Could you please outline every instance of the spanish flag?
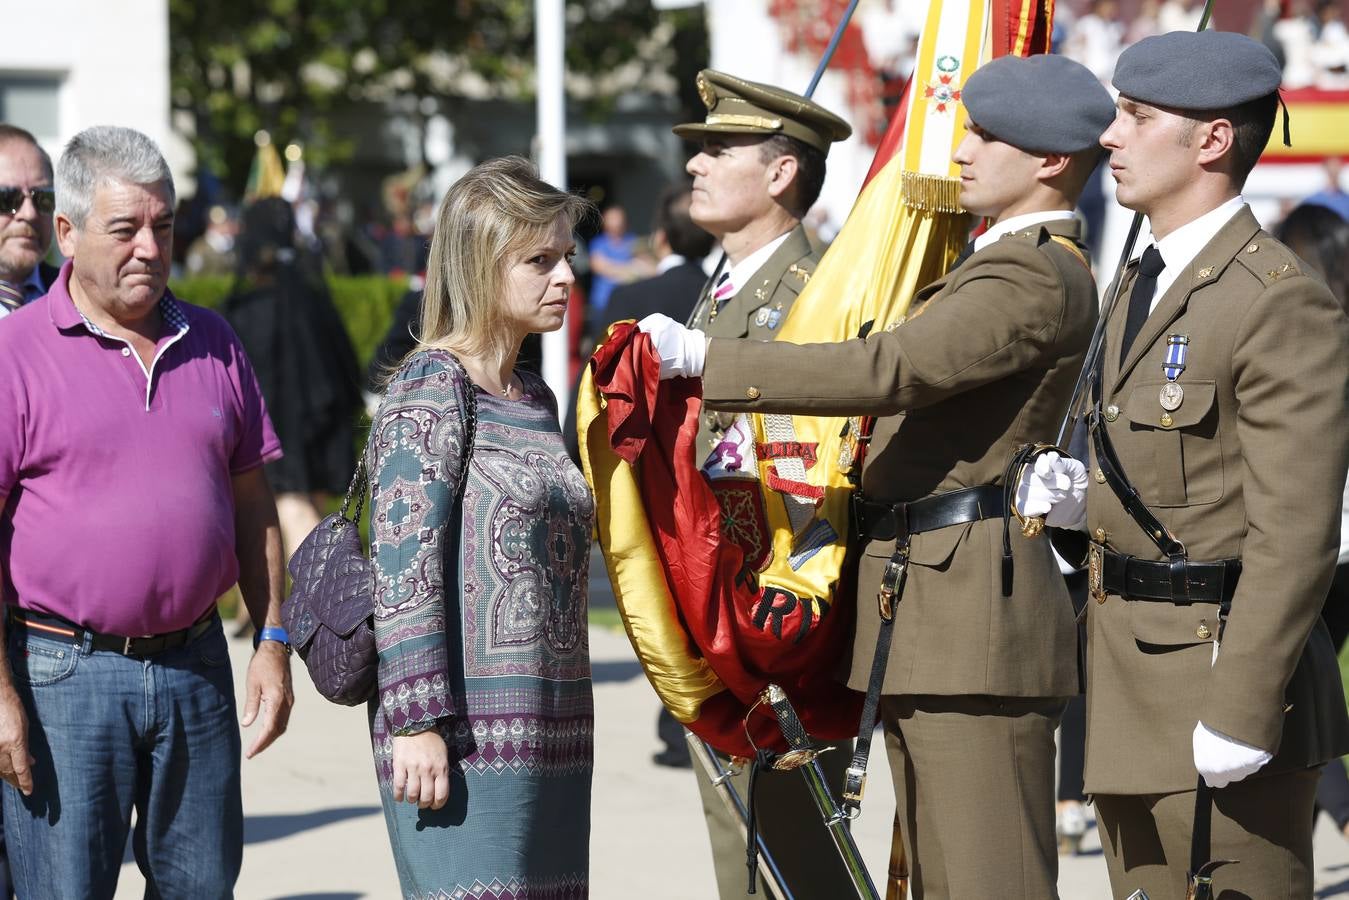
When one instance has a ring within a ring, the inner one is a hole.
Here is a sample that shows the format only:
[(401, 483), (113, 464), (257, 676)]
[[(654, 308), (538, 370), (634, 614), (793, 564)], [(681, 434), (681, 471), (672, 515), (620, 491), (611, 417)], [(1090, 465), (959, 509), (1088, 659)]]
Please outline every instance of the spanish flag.
[[(728, 432), (744, 462), (731, 471), (713, 464), (701, 470), (693, 448), (700, 405), (698, 380), (658, 381), (658, 363), (647, 338), (629, 324), (618, 324), (595, 354), (581, 387), (577, 411), (583, 468), (596, 496), (599, 538), (626, 631), (658, 696), (680, 722), (717, 749), (734, 756), (752, 756), (756, 748), (786, 749), (771, 712), (755, 703), (769, 682), (784, 688), (808, 730), (819, 739), (842, 739), (856, 734), (862, 697), (839, 683), (837, 673), (850, 645), (854, 597), (868, 597), (876, 586), (848, 584), (849, 504), (871, 425), (865, 420), (778, 415), (743, 415)], [(971, 222), (959, 206), (959, 170), (950, 159), (965, 130), (960, 86), (984, 62), (996, 56), (1047, 51), (1054, 0), (935, 0), (929, 5), (914, 72), (849, 219), (788, 314), (778, 339), (800, 343), (847, 340), (877, 328), (901, 327), (914, 292), (943, 274), (967, 239)]]

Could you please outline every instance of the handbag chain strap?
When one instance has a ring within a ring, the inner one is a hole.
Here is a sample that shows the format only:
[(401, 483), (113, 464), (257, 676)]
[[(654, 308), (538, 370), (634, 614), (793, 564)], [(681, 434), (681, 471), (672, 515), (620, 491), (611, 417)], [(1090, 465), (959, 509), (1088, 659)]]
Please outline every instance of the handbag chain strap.
[[(458, 368), (460, 377), (456, 380), (461, 423), (463, 427), (463, 439), (456, 485), (456, 496), (462, 497), (467, 482), (468, 468), (474, 445), (477, 425), (477, 403), (471, 380), (463, 365), (455, 355), (449, 354)], [(342, 517), (354, 523), (359, 522), (369, 490), (369, 483), (366, 456), (370, 438), (368, 437), (359, 457), (353, 477), (346, 492), (340, 511)], [(354, 497), (355, 501), (354, 514), (347, 516)]]

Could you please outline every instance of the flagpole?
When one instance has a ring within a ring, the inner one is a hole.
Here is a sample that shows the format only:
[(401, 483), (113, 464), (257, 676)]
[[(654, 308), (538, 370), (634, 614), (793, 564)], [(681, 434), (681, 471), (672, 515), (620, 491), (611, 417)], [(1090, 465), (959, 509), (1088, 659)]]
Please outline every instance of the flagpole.
[[(540, 178), (562, 190), (567, 190), (567, 173), (565, 139), (565, 89), (564, 84), (565, 0), (535, 0), (536, 74), (536, 107), (537, 129), (535, 148)], [(542, 335), (542, 375), (557, 401), (560, 420), (566, 420), (570, 395), (568, 325), (565, 319), (562, 328)]]
[(836, 51), (844, 33), (859, 3), (859, 0), (851, 0), (839, 22), (803, 95), (808, 98), (812, 97), (828, 65)]

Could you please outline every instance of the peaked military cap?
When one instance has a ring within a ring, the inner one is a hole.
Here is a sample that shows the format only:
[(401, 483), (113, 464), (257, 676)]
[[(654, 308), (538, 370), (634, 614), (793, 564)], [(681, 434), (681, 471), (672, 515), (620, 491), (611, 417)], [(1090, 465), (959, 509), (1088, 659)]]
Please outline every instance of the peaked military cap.
[(1002, 141), (1024, 150), (1068, 154), (1098, 146), (1099, 139), (1115, 118), (1115, 105), (1108, 91), (1086, 67), (1059, 54), (1024, 57), (1008, 55), (988, 62), (971, 75), (962, 89), (961, 100), (975, 125)]
[(1148, 37), (1125, 49), (1117, 63), (1112, 83), (1122, 95), (1149, 104), (1177, 109), (1203, 111), (1229, 108), (1275, 92), (1281, 86), (1281, 68), (1273, 53), (1260, 42), (1241, 34), (1211, 30), (1200, 32), (1174, 32)]
[(783, 134), (797, 139), (827, 154), (831, 143), (849, 138), (852, 130), (846, 121), (804, 96), (770, 85), (750, 81), (706, 68), (697, 77), (698, 94), (709, 111), (703, 122), (679, 124), (673, 128), (674, 134), (694, 141), (712, 133), (758, 134), (762, 135)]

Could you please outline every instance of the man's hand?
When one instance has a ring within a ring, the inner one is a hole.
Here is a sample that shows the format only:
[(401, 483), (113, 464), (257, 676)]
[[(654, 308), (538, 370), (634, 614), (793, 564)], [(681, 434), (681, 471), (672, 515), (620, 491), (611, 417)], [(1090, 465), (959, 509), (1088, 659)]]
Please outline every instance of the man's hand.
[(702, 331), (689, 329), (663, 314), (652, 314), (640, 321), (637, 328), (650, 335), (654, 349), (660, 358), (660, 380), (676, 377), (700, 377), (703, 373), (707, 343), (706, 336)]
[(447, 803), (450, 790), (448, 752), (444, 739), (433, 729), (413, 735), (392, 737), (393, 799), (397, 802), (415, 803), (419, 808), (438, 810)]
[(16, 787), (26, 796), (32, 794), (33, 787), (31, 767), (32, 759), (28, 751), (27, 720), (23, 704), (11, 684), (5, 678), (5, 683), (0, 684), (0, 778)]
[(1045, 524), (1051, 527), (1079, 528), (1085, 519), (1088, 480), (1085, 466), (1080, 461), (1052, 450), (1036, 455), (1033, 466), (1023, 467), (1015, 498), (1017, 510), (1025, 517), (1045, 516)]
[(1197, 723), (1192, 736), (1193, 753), (1196, 769), (1210, 788), (1221, 788), (1250, 776), (1272, 760), (1273, 755), (1266, 751), (1240, 742), (1207, 728), (1201, 721)]
[(261, 717), (261, 726), (245, 756), (251, 758), (266, 749), (286, 730), (294, 698), (291, 681), (289, 657), (281, 643), (273, 641), (261, 641), (247, 669), (245, 708), (241, 723), (245, 728)]

